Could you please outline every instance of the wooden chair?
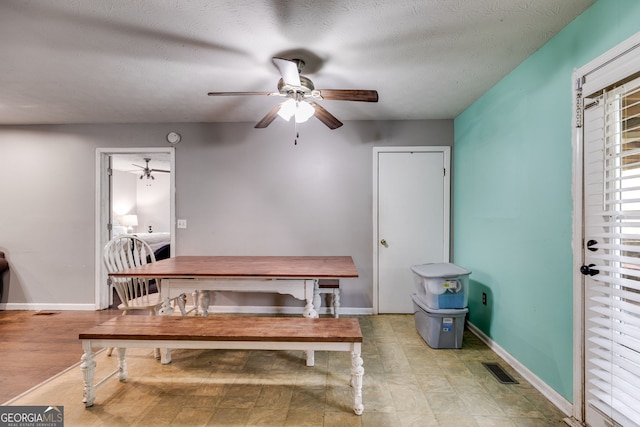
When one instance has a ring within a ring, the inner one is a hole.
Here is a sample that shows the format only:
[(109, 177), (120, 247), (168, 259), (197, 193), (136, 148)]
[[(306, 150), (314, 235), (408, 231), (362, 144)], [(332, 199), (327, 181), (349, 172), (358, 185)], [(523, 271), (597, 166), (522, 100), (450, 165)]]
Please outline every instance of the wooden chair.
[[(133, 311), (141, 311), (146, 312), (150, 315), (155, 315), (163, 303), (160, 292), (161, 280), (131, 277), (110, 277), (110, 281), (114, 288), (121, 302), (118, 307), (124, 316)], [(114, 238), (108, 242), (104, 249), (103, 258), (107, 271), (111, 273), (157, 261), (149, 245), (141, 239), (131, 235), (123, 235)], [(177, 297), (172, 299), (173, 304), (177, 304), (183, 316), (187, 314), (185, 309), (186, 297), (184, 293)], [(159, 353), (156, 349), (155, 357), (159, 359)], [(112, 349), (108, 349), (108, 355), (112, 354)], [(152, 289), (154, 282), (156, 289)]]

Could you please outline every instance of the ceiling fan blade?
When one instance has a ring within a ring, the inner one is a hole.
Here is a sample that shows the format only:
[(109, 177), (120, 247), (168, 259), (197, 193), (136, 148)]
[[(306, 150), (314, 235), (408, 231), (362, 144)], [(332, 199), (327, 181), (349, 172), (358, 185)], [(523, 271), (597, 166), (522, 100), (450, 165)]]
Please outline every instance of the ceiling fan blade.
[(253, 95), (260, 95), (271, 96), (280, 95), (279, 93), (275, 92), (221, 92), (210, 92), (209, 91), (208, 96), (232, 96)]
[(299, 86), (301, 85), (299, 73), (298, 66), (296, 62), (280, 58), (274, 57), (272, 60), (278, 69), (280, 73), (285, 84), (295, 86)]
[(281, 103), (276, 105), (253, 127), (257, 128), (266, 128), (276, 117), (281, 107)]
[(320, 105), (316, 103), (310, 103), (315, 109), (315, 114), (314, 112), (315, 117), (319, 119), (323, 123), (332, 130), (340, 127), (344, 124)]
[(132, 164), (132, 165), (142, 169), (146, 169), (144, 166), (136, 165), (137, 164)]
[(351, 90), (329, 89), (323, 89), (318, 91), (321, 98), (327, 100), (353, 101), (370, 102), (378, 102), (378, 94), (376, 90)]
[(170, 170), (156, 169), (150, 169), (150, 172), (157, 172), (166, 173), (170, 173)]

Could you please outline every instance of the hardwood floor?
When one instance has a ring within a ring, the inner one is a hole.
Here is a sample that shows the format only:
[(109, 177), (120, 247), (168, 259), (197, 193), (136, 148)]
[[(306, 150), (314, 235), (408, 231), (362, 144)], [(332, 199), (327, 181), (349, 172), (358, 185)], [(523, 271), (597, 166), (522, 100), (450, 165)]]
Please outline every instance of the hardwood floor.
[(82, 354), (82, 348), (77, 336), (81, 331), (98, 324), (110, 318), (122, 314), (117, 308), (99, 311), (0, 311), (0, 404), (5, 402), (37, 385), (79, 361)]

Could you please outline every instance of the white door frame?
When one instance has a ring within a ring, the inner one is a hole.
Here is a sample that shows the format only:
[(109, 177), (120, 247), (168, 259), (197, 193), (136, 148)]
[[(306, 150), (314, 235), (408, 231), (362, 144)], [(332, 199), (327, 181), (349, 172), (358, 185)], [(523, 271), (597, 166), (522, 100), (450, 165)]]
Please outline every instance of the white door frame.
[(443, 259), (449, 260), (450, 254), (450, 200), (451, 162), (450, 157), (451, 147), (447, 146), (392, 146), (388, 147), (373, 147), (373, 201), (372, 205), (373, 217), (373, 293), (373, 313), (378, 315), (379, 309), (378, 303), (379, 295), (378, 260), (380, 244), (379, 245), (378, 224), (378, 177), (379, 173), (378, 158), (379, 153), (390, 152), (408, 153), (415, 152), (442, 152), (444, 156), (444, 160), (447, 174), (444, 181), (444, 249)]
[(102, 251), (108, 240), (108, 231), (106, 225), (109, 221), (110, 214), (109, 209), (108, 160), (111, 155), (143, 153), (169, 153), (170, 161), (170, 253), (174, 257), (175, 248), (175, 147), (138, 147), (136, 148), (97, 148), (96, 151), (95, 232), (95, 310), (107, 309), (110, 300), (109, 289), (106, 283), (106, 272), (102, 258)]
[[(620, 70), (613, 62), (640, 44), (640, 32), (585, 65), (574, 71), (572, 81), (573, 94), (572, 123), (573, 169), (573, 237), (572, 241), (573, 255), (573, 335), (574, 339), (573, 348), (573, 418), (581, 423), (585, 421), (585, 349), (584, 335), (585, 307), (584, 276), (578, 271), (583, 262), (584, 217), (583, 206), (583, 158), (584, 148), (581, 128), (577, 128), (577, 87), (576, 82), (583, 77), (598, 72), (596, 86), (603, 88), (615, 83), (626, 76), (620, 77)], [(640, 49), (636, 48), (636, 55)], [(591, 95), (585, 92), (585, 96)]]

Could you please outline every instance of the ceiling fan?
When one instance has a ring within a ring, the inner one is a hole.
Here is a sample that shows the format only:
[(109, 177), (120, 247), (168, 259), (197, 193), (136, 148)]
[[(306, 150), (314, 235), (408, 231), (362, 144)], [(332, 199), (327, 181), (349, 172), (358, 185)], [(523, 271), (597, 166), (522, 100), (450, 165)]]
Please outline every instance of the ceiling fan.
[(145, 163), (146, 161), (146, 166), (142, 166), (134, 164), (132, 165), (142, 169), (142, 175), (138, 178), (141, 179), (145, 178), (154, 180), (156, 178), (151, 174), (154, 172), (166, 173), (170, 173), (170, 170), (158, 169), (151, 169), (149, 166), (150, 158), (144, 158)]
[(314, 116), (331, 129), (336, 129), (344, 124), (315, 101), (320, 100), (328, 100), (374, 102), (378, 102), (378, 94), (376, 90), (315, 89), (313, 82), (307, 77), (300, 75), (301, 70), (305, 64), (302, 59), (286, 59), (274, 57), (273, 61), (281, 75), (277, 88), (278, 92), (209, 92), (208, 96), (226, 96), (255, 95), (278, 96), (288, 99), (276, 105), (256, 124), (254, 128), (266, 128), (278, 115), (287, 121), (295, 116), (296, 123), (303, 122)]

